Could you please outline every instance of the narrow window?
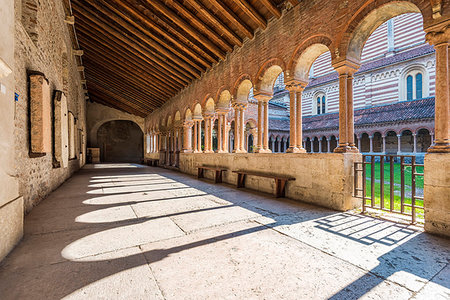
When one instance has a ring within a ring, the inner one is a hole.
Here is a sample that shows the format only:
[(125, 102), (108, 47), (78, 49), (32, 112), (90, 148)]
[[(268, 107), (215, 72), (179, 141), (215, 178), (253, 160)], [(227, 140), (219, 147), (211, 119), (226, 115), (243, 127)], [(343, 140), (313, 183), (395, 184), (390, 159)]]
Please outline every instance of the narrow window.
[(421, 99), (422, 97), (422, 73), (417, 73), (415, 77), (416, 81), (416, 99)]
[(317, 100), (317, 114), (320, 114), (321, 113), (320, 102), (321, 104), (320, 100), (320, 97), (318, 97)]
[(413, 98), (413, 79), (412, 75), (408, 75), (407, 78), (407, 100), (412, 100)]
[(325, 96), (322, 96), (322, 113), (325, 113), (325, 105), (326, 107), (325, 103), (326, 101)]

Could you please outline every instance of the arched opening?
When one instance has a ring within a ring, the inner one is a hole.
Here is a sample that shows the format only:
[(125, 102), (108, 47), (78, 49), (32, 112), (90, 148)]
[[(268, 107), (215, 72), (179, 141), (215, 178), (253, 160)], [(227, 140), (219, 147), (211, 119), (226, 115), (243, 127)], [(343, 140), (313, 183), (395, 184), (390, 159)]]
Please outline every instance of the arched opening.
[(418, 152), (423, 152), (421, 153), (427, 152), (427, 150), (431, 145), (431, 137), (430, 133), (428, 129), (421, 129), (417, 131), (416, 142), (417, 143), (416, 150)]
[(372, 144), (373, 142), (373, 152), (381, 153), (382, 151), (382, 136), (380, 132), (375, 132), (373, 135)]
[(254, 151), (254, 141), (253, 134), (249, 134), (248, 139), (247, 146), (248, 144), (247, 151), (249, 153), (253, 153)]
[(279, 151), (280, 143), (280, 138), (277, 136), (275, 139), (274, 143), (274, 147), (273, 152), (281, 152)]
[(404, 130), (401, 134), (400, 143), (401, 141), (400, 149), (402, 153), (413, 153), (414, 151), (414, 141), (412, 133), (410, 130)]
[(385, 150), (386, 154), (397, 154), (398, 150), (398, 141), (396, 132), (392, 131), (388, 131), (386, 134), (385, 139)]
[(316, 137), (314, 137), (313, 141), (312, 152), (317, 153), (319, 152), (319, 139)]
[(335, 136), (333, 134), (330, 139), (330, 152), (333, 152), (334, 150), (337, 146), (337, 140)]
[(269, 138), (269, 145), (268, 145), (270, 150), (273, 152), (274, 152), (274, 139), (271, 135)]
[(219, 131), (218, 124), (218, 119), (215, 119), (213, 123), (212, 136), (212, 149), (215, 153), (218, 149), (218, 129)]
[(281, 142), (280, 152), (284, 153), (286, 150), (286, 137), (282, 137)]
[(327, 138), (324, 136), (323, 136), (320, 141), (321, 145), (321, 149), (320, 149), (322, 153), (327, 153), (328, 151), (328, 145)]
[(230, 128), (228, 132), (229, 140), (229, 153), (232, 153), (235, 148), (235, 141), (234, 137), (235, 127), (235, 123), (233, 119), (230, 124)]
[(101, 162), (126, 162), (141, 163), (143, 156), (143, 133), (140, 127), (135, 123), (131, 121), (119, 120), (105, 122), (98, 130), (97, 135), (97, 140), (101, 150)]
[(365, 153), (369, 153), (370, 151), (370, 142), (369, 135), (367, 133), (363, 133), (361, 136), (360, 144), (361, 146), (360, 152)]
[(306, 139), (305, 146), (306, 151), (310, 153), (311, 151), (312, 153), (312, 145), (311, 140), (309, 137)]

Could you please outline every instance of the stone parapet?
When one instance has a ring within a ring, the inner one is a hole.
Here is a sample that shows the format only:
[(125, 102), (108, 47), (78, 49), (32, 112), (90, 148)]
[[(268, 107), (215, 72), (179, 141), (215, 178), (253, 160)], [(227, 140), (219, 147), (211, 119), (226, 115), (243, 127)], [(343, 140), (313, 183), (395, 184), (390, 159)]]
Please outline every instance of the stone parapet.
[[(186, 154), (180, 153), (180, 170), (185, 173), (196, 175), (198, 165), (206, 165), (219, 166), (230, 170), (223, 173), (223, 181), (232, 184), (236, 184), (236, 174), (231, 172), (239, 167), (251, 171), (274, 173), (281, 175), (287, 175), (295, 177), (296, 181), (290, 181), (286, 187), (286, 197), (322, 206), (341, 211), (352, 209), (361, 206), (360, 199), (352, 197), (354, 176), (353, 168), (354, 162), (361, 159), (361, 154), (315, 154), (307, 153), (239, 154)], [(270, 193), (274, 191), (274, 180), (268, 178), (248, 176), (245, 186), (251, 189)], [(204, 177), (213, 178), (214, 174), (206, 172)]]
[(429, 153), (425, 155), (424, 166), (424, 196), (425, 230), (431, 233), (450, 236), (450, 153)]

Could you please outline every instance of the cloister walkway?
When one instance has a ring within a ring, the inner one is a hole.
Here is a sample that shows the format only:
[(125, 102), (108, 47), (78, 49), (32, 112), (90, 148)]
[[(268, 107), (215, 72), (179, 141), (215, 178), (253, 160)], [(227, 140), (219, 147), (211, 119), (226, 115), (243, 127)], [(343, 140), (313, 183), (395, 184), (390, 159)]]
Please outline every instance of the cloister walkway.
[(24, 239), (0, 265), (0, 299), (118, 298), (129, 299), (351, 299), (362, 297), (381, 299), (450, 299), (450, 240), (426, 234), (414, 228), (351, 213), (342, 213), (287, 200), (274, 199), (269, 195), (236, 189), (228, 185), (218, 185), (169, 170), (126, 164), (87, 165), (55, 191), (26, 217)]

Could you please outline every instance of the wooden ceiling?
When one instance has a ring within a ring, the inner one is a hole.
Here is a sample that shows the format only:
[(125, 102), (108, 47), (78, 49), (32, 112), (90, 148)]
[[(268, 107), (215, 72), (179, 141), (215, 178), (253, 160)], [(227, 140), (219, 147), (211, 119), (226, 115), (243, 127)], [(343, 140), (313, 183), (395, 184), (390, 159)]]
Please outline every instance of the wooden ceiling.
[(259, 28), (265, 29), (270, 18), (281, 18), (281, 11), (286, 1), (295, 6), (299, 0), (117, 0), (65, 0), (67, 12), (75, 16), (75, 30), (77, 43), (84, 52), (82, 59), (89, 97), (94, 101), (137, 115), (146, 116), (176, 94), (204, 72), (221, 60), (236, 47), (241, 47), (245, 38), (252, 39), (255, 31)]

